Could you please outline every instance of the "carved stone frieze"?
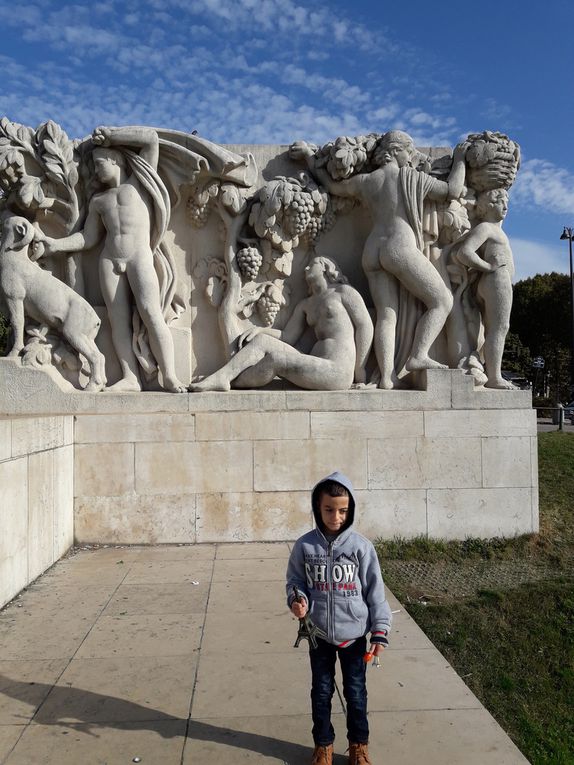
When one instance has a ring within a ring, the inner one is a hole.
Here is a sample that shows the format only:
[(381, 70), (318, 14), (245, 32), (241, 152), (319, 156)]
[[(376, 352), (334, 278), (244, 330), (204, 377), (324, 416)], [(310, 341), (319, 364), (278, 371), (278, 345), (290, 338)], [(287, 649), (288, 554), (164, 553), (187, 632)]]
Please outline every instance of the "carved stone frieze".
[(338, 137), (321, 147), (298, 140), (289, 147), (221, 146), (195, 135), (143, 127), (98, 127), (84, 140), (72, 140), (52, 120), (34, 129), (4, 119), (0, 120), (0, 295), (15, 336), (9, 352), (15, 362), (61, 374), (74, 389), (119, 391), (160, 390), (176, 392), (265, 386), (276, 376), (303, 388), (328, 390), (370, 385), (388, 389), (416, 386), (420, 370), (445, 367), (463, 369), (480, 386), (506, 388), (499, 371), (511, 304), (512, 252), (501, 226), (507, 211), (507, 192), (520, 165), (520, 147), (505, 135), (488, 131), (471, 135), (454, 149), (420, 148), (402, 131)]

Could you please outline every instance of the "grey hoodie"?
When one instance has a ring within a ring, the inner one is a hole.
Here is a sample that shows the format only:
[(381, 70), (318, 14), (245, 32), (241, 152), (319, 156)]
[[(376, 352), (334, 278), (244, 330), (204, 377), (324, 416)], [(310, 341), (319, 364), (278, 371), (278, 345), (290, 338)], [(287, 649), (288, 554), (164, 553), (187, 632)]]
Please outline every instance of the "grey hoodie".
[[(294, 600), (293, 588), (294, 584), (308, 602), (310, 619), (327, 635), (328, 642), (340, 646), (345, 646), (371, 631), (371, 642), (387, 643), (393, 617), (385, 595), (384, 585), (376, 552), (371, 542), (352, 529), (355, 512), (355, 498), (352, 485), (348, 478), (340, 472), (335, 472), (320, 481), (314, 488), (312, 494), (313, 511), (317, 527), (298, 539), (295, 543), (288, 562), (286, 587), (288, 607)], [(328, 480), (333, 480), (343, 485), (350, 493), (348, 520), (335, 539), (330, 543), (323, 532), (318, 503), (321, 485)]]

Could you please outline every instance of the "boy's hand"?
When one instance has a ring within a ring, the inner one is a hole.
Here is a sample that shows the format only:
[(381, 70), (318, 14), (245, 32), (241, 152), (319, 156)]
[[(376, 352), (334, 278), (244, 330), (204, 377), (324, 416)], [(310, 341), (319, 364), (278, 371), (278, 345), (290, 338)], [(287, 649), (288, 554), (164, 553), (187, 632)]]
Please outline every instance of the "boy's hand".
[(308, 608), (307, 604), (294, 601), (291, 606), (291, 610), (295, 617), (299, 619), (303, 618), (307, 614)]
[(379, 643), (372, 643), (370, 644), (369, 653), (370, 653), (375, 657), (380, 656), (383, 652), (385, 647), (383, 644)]

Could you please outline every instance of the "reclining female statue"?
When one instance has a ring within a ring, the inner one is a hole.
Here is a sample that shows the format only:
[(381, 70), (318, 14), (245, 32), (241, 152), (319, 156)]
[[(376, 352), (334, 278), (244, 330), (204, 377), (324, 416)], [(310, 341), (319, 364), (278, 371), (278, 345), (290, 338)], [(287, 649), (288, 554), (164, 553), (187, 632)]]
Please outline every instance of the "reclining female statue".
[[(239, 339), (239, 351), (220, 369), (203, 380), (190, 386), (190, 391), (225, 391), (231, 388), (252, 388), (264, 386), (277, 376), (305, 389), (320, 390), (338, 390), (350, 388), (353, 383), (362, 384), (366, 382), (365, 366), (373, 338), (373, 324), (365, 304), (359, 292), (349, 285), (334, 261), (326, 257), (314, 257), (304, 271), (310, 295), (298, 304), (283, 330), (255, 327), (242, 334)], [(301, 338), (308, 325), (314, 330), (316, 341), (310, 353), (303, 353), (292, 346)]]

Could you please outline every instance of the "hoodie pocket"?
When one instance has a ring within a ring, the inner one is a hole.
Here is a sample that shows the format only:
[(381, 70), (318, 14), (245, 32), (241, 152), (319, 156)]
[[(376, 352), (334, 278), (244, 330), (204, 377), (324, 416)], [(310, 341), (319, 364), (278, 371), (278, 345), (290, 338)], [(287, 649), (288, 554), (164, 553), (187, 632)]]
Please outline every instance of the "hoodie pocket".
[(313, 623), (327, 633), (327, 602), (326, 598), (314, 598), (311, 601), (309, 616)]
[(335, 615), (335, 626), (337, 638), (337, 642), (358, 638), (367, 632), (368, 613), (368, 609), (362, 598), (353, 598), (351, 599), (346, 599), (337, 604)]

